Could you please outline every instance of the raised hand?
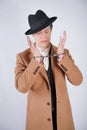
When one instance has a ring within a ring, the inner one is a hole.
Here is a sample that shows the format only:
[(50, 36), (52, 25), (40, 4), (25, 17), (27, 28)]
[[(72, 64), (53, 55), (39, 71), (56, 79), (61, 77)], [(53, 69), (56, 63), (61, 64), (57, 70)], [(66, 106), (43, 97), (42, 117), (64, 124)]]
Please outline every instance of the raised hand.
[(42, 57), (38, 57), (39, 56), (42, 56), (38, 49), (37, 50), (36, 46), (31, 40), (29, 36), (27, 36), (27, 41), (33, 55), (33, 56), (39, 58), (35, 58), (38, 62), (42, 63), (43, 60)]
[(64, 53), (64, 48), (66, 40), (66, 32), (64, 30), (63, 34), (63, 38), (61, 35), (60, 38), (59, 44), (57, 50), (57, 54), (61, 54)]
[(59, 44), (57, 50), (58, 58), (57, 58), (59, 62), (63, 59), (64, 55), (64, 48), (66, 40), (66, 32), (64, 30), (63, 34), (63, 38), (61, 35), (60, 38)]

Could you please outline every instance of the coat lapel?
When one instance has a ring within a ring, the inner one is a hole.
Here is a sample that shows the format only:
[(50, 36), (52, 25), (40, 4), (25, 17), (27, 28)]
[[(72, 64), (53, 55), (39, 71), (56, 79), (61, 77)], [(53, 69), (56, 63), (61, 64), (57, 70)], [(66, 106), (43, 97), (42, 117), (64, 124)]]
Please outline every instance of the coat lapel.
[[(51, 65), (54, 77), (54, 80), (56, 80), (56, 74), (58, 70), (57, 60), (56, 57), (51, 57)], [(45, 69), (44, 66), (41, 72), (41, 73), (43, 77), (46, 81), (50, 89), (50, 85), (49, 80)], [(56, 46), (55, 48), (52, 44), (51, 46), (51, 54), (56, 54)]]
[[(49, 89), (49, 82), (47, 74), (45, 69), (43, 65), (42, 65), (41, 69), (42, 67), (40, 74), (44, 79), (46, 82)], [(33, 57), (33, 55), (30, 49), (29, 55), (29, 59), (32, 59)]]
[[(55, 82), (57, 77), (56, 75), (58, 70), (57, 60), (56, 57), (51, 57), (51, 64), (54, 77)], [(44, 67), (42, 67), (42, 69), (40, 73), (41, 76), (43, 77), (47, 84), (48, 88), (50, 88), (50, 85), (49, 80), (47, 74), (47, 73)], [(57, 53), (56, 50), (56, 46), (55, 48), (52, 44), (51, 46), (51, 54), (56, 54)], [(32, 59), (33, 57), (33, 55), (30, 49), (29, 58)]]
[(43, 77), (47, 84), (48, 90), (50, 87), (50, 85), (49, 80), (47, 74), (47, 73), (44, 67), (43, 68), (41, 71), (41, 76)]

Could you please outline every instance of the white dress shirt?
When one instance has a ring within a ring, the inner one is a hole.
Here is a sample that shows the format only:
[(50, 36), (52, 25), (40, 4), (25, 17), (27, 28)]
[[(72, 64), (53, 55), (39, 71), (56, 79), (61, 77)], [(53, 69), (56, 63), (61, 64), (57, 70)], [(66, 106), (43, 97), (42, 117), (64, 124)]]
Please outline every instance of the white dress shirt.
[[(48, 48), (44, 49), (44, 50), (39, 47), (36, 45), (37, 49), (39, 50), (42, 55), (42, 56), (46, 56), (49, 55), (50, 47), (50, 45)], [(49, 58), (48, 57), (44, 57), (43, 61), (45, 69), (48, 70), (49, 64)]]

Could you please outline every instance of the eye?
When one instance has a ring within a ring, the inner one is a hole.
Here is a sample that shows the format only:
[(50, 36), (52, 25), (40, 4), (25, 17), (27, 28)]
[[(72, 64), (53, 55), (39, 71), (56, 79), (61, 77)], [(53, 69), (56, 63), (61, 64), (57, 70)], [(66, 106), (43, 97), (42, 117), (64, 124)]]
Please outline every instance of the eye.
[(49, 30), (46, 30), (45, 33), (49, 33)]
[(37, 34), (41, 34), (41, 32), (37, 32)]

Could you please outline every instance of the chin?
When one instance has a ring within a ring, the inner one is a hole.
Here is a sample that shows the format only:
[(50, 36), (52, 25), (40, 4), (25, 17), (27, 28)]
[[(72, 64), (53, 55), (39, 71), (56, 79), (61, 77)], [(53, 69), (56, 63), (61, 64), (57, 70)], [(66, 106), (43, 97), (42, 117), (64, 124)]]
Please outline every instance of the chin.
[(43, 49), (49, 48), (47, 47), (50, 45), (45, 45), (47, 46), (42, 46)]

